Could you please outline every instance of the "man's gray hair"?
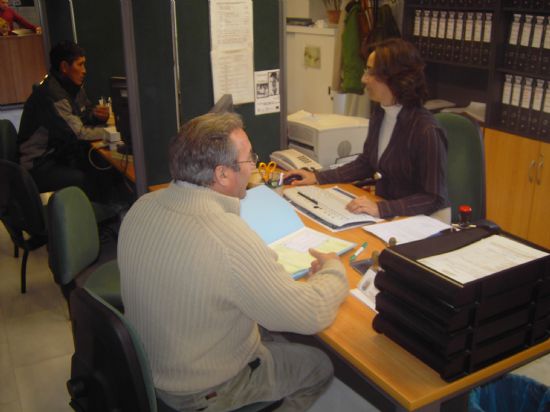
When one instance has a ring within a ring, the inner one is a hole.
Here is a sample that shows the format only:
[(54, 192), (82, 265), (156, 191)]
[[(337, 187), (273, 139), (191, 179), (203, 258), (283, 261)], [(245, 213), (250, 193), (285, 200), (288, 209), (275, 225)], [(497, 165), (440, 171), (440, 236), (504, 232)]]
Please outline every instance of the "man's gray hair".
[(173, 179), (208, 187), (214, 182), (214, 171), (217, 165), (229, 166), (238, 171), (240, 165), (236, 163), (239, 155), (237, 149), (228, 136), (235, 130), (243, 128), (243, 123), (241, 118), (237, 113), (210, 113), (194, 118), (183, 125), (178, 133), (170, 142), (168, 155), (170, 172)]

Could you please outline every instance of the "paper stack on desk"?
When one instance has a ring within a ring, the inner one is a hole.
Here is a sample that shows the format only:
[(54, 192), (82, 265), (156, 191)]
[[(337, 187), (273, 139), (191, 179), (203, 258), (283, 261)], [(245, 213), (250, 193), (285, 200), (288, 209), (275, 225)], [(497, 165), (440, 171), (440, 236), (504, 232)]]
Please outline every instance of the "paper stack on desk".
[(451, 226), (431, 217), (423, 215), (416, 215), (418, 216), (409, 217), (397, 220), (369, 225), (363, 227), (364, 230), (373, 234), (383, 240), (384, 242), (389, 243), (390, 237), (396, 239), (396, 244), (401, 244), (426, 238), (440, 232), (451, 228)]
[(308, 272), (310, 265), (314, 258), (307, 251), (312, 248), (325, 253), (334, 252), (340, 255), (353, 248), (356, 244), (348, 241), (330, 236), (306, 227), (304, 225), (290, 204), (273, 190), (264, 185), (247, 190), (247, 196), (241, 202), (241, 216), (249, 225), (278, 255), (278, 260), (296, 280)]

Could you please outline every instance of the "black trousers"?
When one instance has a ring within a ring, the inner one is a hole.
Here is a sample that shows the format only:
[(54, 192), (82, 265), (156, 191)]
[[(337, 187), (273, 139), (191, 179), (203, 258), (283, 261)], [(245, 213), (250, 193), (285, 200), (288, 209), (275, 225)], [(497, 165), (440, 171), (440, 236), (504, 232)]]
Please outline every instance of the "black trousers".
[[(36, 160), (33, 168), (29, 171), (41, 193), (59, 190), (65, 187), (72, 186), (76, 186), (82, 189), (92, 201), (104, 203), (108, 203), (113, 183), (113, 173), (109, 170), (99, 170), (89, 162), (87, 149), (89, 146), (86, 142), (86, 146), (83, 145), (79, 151), (66, 158), (61, 158), (52, 156), (45, 158)], [(106, 161), (94, 152), (92, 160), (101, 168), (107, 166)]]

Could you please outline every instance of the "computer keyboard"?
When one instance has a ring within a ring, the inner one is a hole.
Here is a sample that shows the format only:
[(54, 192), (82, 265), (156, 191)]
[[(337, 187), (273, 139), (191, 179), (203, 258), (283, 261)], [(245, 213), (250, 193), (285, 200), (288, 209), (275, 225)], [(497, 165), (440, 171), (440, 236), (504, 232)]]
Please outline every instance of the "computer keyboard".
[(340, 229), (367, 224), (374, 223), (379, 220), (367, 214), (355, 214), (348, 211), (345, 207), (355, 196), (337, 187), (325, 189), (315, 186), (300, 186), (289, 188), (283, 191), (283, 195), (293, 203), (296, 207), (310, 216), (314, 219), (333, 229)]

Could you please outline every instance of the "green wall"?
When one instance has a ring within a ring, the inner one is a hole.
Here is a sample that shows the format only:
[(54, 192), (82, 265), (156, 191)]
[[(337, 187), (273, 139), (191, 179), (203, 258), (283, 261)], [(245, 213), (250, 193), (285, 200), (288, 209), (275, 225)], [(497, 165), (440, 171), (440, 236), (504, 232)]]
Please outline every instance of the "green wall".
[[(181, 118), (183, 122), (208, 111), (214, 105), (210, 56), (209, 11), (208, 1), (180, 0), (177, 4), (178, 28), (181, 88)], [(254, 71), (282, 68), (278, 57), (280, 53), (279, 34), (279, 12), (280, 2), (276, 0), (253, 0), (254, 30)], [(236, 106), (236, 111), (242, 115), (246, 129), (254, 148), (262, 160), (268, 160), (269, 153), (280, 148), (280, 113), (255, 116), (253, 103)]]

